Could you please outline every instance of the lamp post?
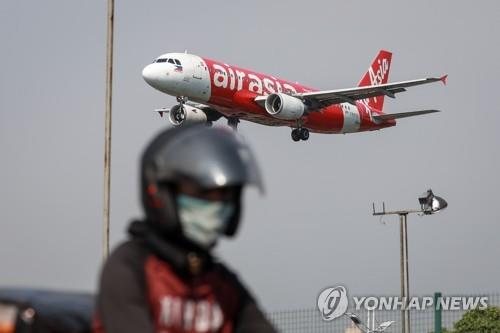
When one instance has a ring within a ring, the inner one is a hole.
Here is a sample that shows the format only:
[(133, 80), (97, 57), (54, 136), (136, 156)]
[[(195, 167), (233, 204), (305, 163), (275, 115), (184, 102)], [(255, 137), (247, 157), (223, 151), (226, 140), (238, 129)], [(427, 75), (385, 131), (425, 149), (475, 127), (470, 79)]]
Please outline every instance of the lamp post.
[(409, 285), (408, 252), (408, 241), (407, 220), (407, 216), (412, 213), (417, 213), (425, 215), (431, 215), (447, 207), (447, 202), (442, 198), (434, 195), (431, 189), (430, 189), (418, 197), (420, 209), (401, 210), (391, 211), (386, 211), (385, 206), (383, 202), (382, 211), (378, 212), (375, 211), (375, 205), (373, 204), (373, 216), (392, 215), (398, 215), (400, 220), (400, 264), (401, 286), (401, 298), (403, 302), (402, 313), (402, 333), (410, 333), (410, 315), (409, 310), (406, 309), (409, 301)]
[(384, 331), (394, 323), (394, 321), (387, 321), (383, 322), (376, 327), (371, 328), (361, 321), (361, 320), (356, 314), (352, 313), (345, 313), (345, 314), (362, 332), (367, 333), (380, 333)]

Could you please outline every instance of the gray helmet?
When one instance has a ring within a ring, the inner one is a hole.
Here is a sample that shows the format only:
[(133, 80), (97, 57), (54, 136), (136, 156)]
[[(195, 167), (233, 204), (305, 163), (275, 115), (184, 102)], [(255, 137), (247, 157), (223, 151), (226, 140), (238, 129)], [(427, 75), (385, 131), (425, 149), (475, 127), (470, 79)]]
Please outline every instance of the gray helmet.
[[(233, 130), (221, 128), (212, 128), (202, 125), (169, 129), (156, 136), (144, 151), (141, 163), (141, 189), (142, 201), (148, 222), (153, 223), (164, 233), (181, 232), (173, 190), (174, 185), (183, 179), (190, 180), (203, 189), (213, 189), (230, 186), (235, 186), (241, 189), (244, 185), (255, 185), (263, 192), (263, 187), (258, 167), (250, 149)], [(238, 226), (241, 209), (240, 196), (238, 193), (235, 204), (236, 209), (224, 234), (231, 236), (235, 234)]]

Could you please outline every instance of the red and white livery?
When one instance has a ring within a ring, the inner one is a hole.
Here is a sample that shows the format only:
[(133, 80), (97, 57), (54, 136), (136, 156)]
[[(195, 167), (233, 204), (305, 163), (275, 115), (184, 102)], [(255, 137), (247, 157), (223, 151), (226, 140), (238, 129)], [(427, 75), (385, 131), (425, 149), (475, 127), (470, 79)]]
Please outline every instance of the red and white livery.
[(357, 86), (353, 88), (321, 91), (295, 83), (187, 53), (171, 53), (163, 54), (143, 69), (142, 76), (147, 83), (159, 91), (177, 97), (179, 104), (171, 108), (157, 109), (161, 116), (168, 113), (168, 118), (174, 126), (196, 123), (210, 123), (222, 117), (227, 118), (230, 125), (236, 128), (240, 119), (271, 126), (287, 126), (292, 128), (292, 137), (293, 141), (308, 140), (309, 132), (320, 133), (348, 133), (377, 130), (396, 125), (395, 119), (435, 112), (439, 110), (424, 110), (391, 114), (383, 114), (384, 96), (392, 98), (397, 94), (413, 86), (439, 81), (446, 83), (447, 76), (428, 78), (387, 84), (391, 65), (392, 53), (381, 50)]

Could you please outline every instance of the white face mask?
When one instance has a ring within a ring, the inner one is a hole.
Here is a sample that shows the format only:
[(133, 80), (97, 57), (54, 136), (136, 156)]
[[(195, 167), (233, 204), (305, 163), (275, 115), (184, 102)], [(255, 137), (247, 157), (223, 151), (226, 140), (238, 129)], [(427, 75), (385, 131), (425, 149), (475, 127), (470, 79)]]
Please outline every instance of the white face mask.
[(187, 238), (204, 248), (208, 249), (214, 245), (217, 239), (225, 230), (228, 222), (234, 211), (234, 204), (231, 202), (205, 200), (182, 194), (179, 194), (176, 199), (179, 218), (183, 233)]

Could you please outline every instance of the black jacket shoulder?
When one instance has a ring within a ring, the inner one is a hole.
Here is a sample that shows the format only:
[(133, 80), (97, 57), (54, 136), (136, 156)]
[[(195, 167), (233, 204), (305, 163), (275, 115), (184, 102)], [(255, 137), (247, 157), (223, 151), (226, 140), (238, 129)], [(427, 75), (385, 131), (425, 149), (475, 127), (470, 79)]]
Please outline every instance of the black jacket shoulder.
[(131, 333), (135, 332), (154, 333), (154, 326), (150, 309), (147, 299), (147, 288), (145, 280), (144, 267), (144, 261), (151, 252), (138, 240), (129, 240), (118, 246), (111, 254), (105, 264), (102, 271), (96, 307), (97, 309), (97, 317), (102, 324), (106, 333)]

